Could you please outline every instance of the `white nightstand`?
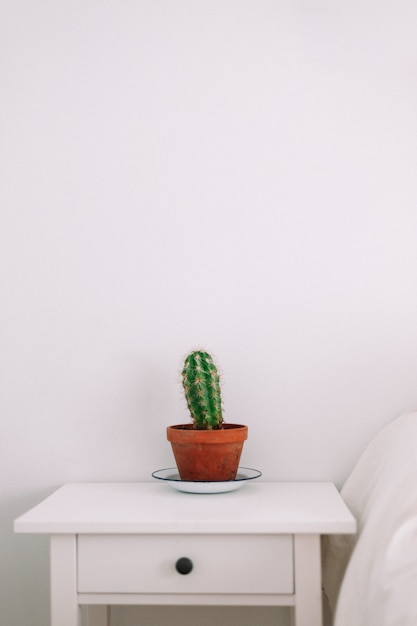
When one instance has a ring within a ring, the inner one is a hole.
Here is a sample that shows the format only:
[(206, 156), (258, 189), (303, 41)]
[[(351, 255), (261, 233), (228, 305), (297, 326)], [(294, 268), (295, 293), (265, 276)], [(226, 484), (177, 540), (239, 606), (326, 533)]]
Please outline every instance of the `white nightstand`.
[(320, 534), (354, 534), (356, 522), (332, 483), (278, 483), (257, 481), (235, 492), (205, 495), (181, 493), (162, 483), (90, 483), (65, 485), (37, 506), (16, 520), (14, 528), (16, 533), (45, 533), (51, 535), (51, 626), (80, 626), (80, 605), (90, 605), (88, 626), (109, 626), (107, 605), (117, 604), (152, 605), (230, 605), (291, 606), (294, 626), (322, 626), (321, 589)]

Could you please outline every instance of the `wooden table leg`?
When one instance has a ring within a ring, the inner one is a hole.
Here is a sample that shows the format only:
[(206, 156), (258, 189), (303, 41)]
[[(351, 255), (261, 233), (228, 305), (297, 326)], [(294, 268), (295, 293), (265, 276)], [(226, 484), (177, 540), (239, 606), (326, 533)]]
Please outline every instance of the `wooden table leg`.
[(296, 601), (293, 613), (293, 622), (294, 626), (322, 626), (323, 622), (322, 613), (321, 568), (320, 535), (314, 534), (295, 534), (294, 539), (295, 590), (296, 597)]
[(50, 574), (51, 596), (51, 626), (81, 626), (81, 611), (77, 599), (77, 565), (76, 542), (76, 535), (64, 535), (52, 535), (50, 546)]

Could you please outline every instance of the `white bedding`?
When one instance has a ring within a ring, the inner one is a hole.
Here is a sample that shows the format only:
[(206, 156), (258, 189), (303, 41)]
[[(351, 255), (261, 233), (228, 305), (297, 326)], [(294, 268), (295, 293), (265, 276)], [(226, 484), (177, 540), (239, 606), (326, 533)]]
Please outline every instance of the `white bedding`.
[(356, 536), (333, 536), (323, 540), (323, 584), (332, 610), (337, 609), (333, 626), (417, 626), (417, 412), (410, 412), (400, 416), (378, 433), (365, 450), (341, 491), (343, 498), (358, 521), (358, 532)]

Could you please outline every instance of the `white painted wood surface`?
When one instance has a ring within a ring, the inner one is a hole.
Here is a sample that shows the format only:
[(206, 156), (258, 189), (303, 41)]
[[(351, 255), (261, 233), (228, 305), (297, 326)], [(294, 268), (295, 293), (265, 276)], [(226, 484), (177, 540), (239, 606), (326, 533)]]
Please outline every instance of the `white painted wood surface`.
[[(292, 607), (294, 626), (322, 626), (320, 547), (320, 535), (328, 533), (354, 533), (357, 524), (332, 483), (270, 483), (261, 481), (247, 485), (240, 491), (217, 495), (184, 494), (158, 483), (128, 483), (68, 484), (15, 521), (15, 532), (51, 533), (51, 626), (110, 626), (110, 604), (168, 604), (271, 605)], [(182, 575), (175, 570), (176, 560), (182, 556), (190, 557), (195, 567), (190, 574)], [(227, 575), (221, 576), (223, 566)]]
[(320, 535), (312, 534), (296, 534), (294, 538), (294, 564), (295, 578), (296, 600), (293, 612), (293, 621), (296, 626), (322, 626), (322, 602), (321, 579), (321, 568)]
[(51, 605), (51, 624), (55, 626), (81, 626), (81, 612), (77, 598), (77, 554), (76, 535), (52, 535), (51, 540), (50, 565)]
[[(165, 535), (129, 535), (81, 535), (78, 542), (78, 589), (80, 593), (202, 593), (219, 594), (223, 593), (260, 594), (294, 593), (293, 558), (293, 535), (188, 535), (169, 534)], [(175, 566), (177, 560), (182, 557), (188, 557), (194, 565), (189, 575), (178, 575)]]
[(65, 485), (36, 507), (16, 520), (14, 527), (16, 532), (58, 534), (63, 533), (185, 533), (310, 533), (352, 533), (355, 528), (355, 521), (341, 499), (335, 486), (329, 482), (294, 482), (282, 483), (257, 481), (236, 492), (206, 495), (186, 494), (175, 491), (166, 484), (156, 483), (75, 483)]

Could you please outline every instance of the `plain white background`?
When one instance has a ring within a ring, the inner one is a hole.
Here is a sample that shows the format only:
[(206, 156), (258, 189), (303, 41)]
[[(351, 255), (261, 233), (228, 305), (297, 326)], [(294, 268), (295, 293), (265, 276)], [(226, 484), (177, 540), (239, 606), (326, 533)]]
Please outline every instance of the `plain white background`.
[[(213, 352), (222, 370), (225, 419), (250, 426), (241, 464), (261, 469), (265, 480), (333, 480), (340, 487), (367, 442), (378, 429), (405, 410), (417, 406), (417, 176), (417, 9), (414, 1), (240, 0), (40, 0), (2, 0), (0, 7), (0, 334), (0, 522), (0, 623), (5, 626), (45, 626), (48, 622), (48, 539), (12, 535), (12, 520), (66, 481), (148, 481), (153, 470), (174, 464), (164, 427), (188, 420), (178, 375), (187, 350), (201, 346)], [(185, 612), (178, 608), (168, 614), (143, 610), (141, 626), (168, 623), (268, 626), (277, 623), (271, 609), (216, 609)], [(140, 613), (131, 609), (115, 610), (115, 626), (137, 624)]]

